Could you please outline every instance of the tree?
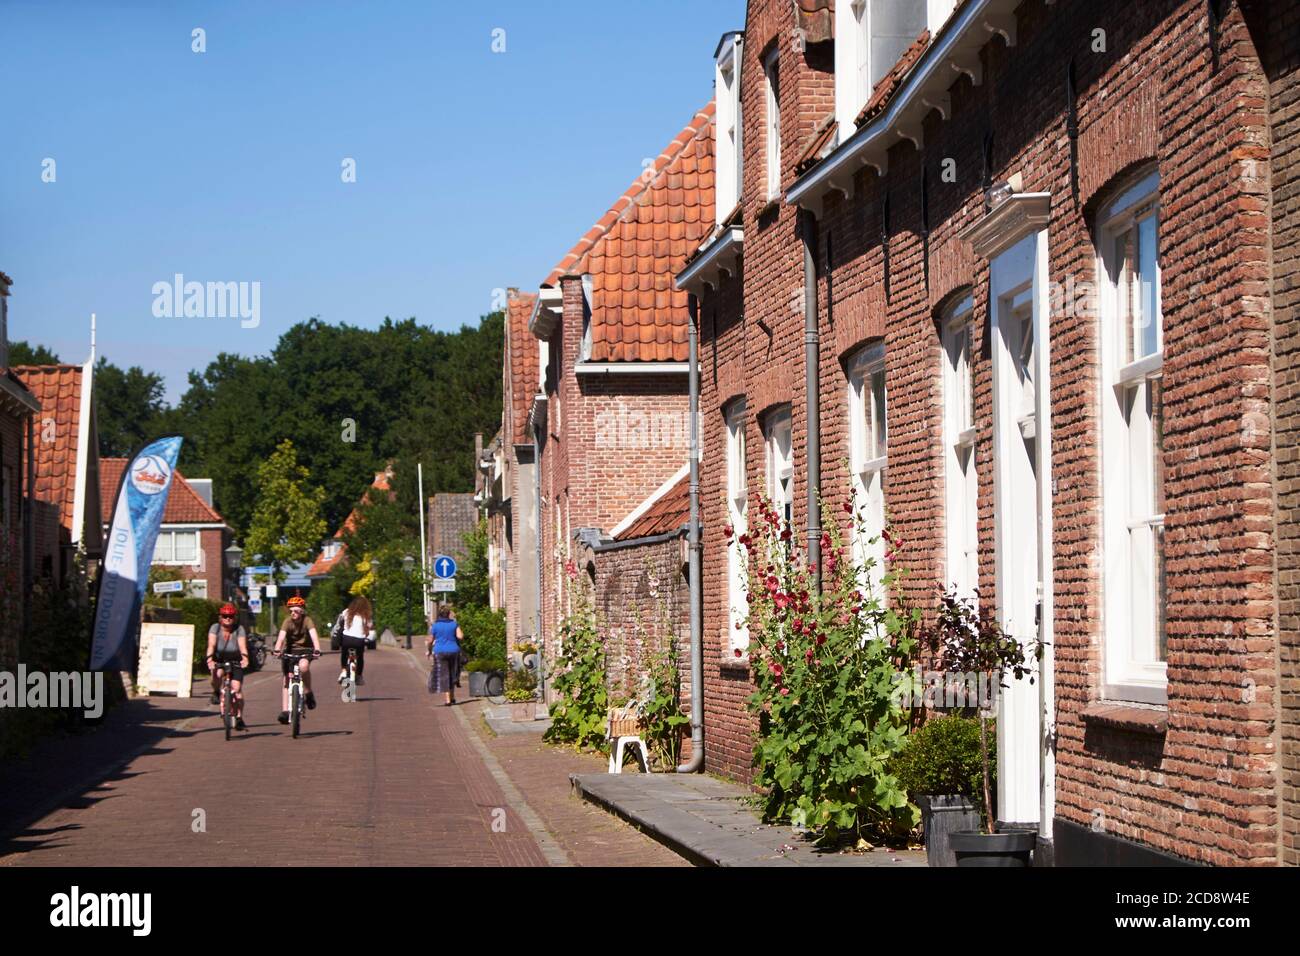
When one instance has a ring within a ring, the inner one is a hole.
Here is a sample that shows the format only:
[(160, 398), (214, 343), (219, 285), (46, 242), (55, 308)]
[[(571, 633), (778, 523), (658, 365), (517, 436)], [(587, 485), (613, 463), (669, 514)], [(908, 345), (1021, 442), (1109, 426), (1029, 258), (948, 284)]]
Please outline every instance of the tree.
[(96, 419), (99, 437), (99, 454), (103, 457), (127, 457), (148, 441), (161, 435), (161, 417), (166, 407), (164, 402), (165, 384), (161, 375), (146, 372), (137, 365), (124, 371), (101, 356), (95, 366)]
[(299, 464), (293, 441), (286, 439), (277, 444), (275, 452), (258, 467), (257, 503), (245, 543), (246, 550), (270, 561), (276, 582), (283, 581), (282, 566), (307, 561), (312, 557), (326, 533), (326, 523), (320, 512), (325, 495), (323, 489), (306, 485), (311, 472)]
[(9, 366), (36, 366), (61, 364), (58, 356), (43, 345), (30, 345), (26, 342), (21, 340), (9, 342)]
[(489, 585), (488, 546), (489, 537), (486, 519), (480, 519), (474, 529), (465, 533), (462, 538), (465, 549), (457, 570), (457, 585), (456, 599), (458, 604), (480, 607), (486, 607), (490, 604)]

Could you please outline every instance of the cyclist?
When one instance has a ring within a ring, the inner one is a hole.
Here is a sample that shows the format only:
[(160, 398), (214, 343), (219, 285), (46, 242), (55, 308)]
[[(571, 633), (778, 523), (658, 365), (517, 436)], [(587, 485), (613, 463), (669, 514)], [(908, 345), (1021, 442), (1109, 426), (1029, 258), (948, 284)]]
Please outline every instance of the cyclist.
[[(277, 656), (283, 653), (306, 653), (309, 649), (314, 652), (299, 661), (299, 669), (305, 693), (305, 701), (308, 709), (314, 709), (317, 703), (312, 691), (309, 664), (311, 659), (321, 655), (320, 640), (314, 622), (305, 613), (306, 601), (296, 594), (285, 602), (291, 616), (281, 625), (274, 651)], [(282, 696), (282, 711), (278, 719), (281, 724), (289, 724), (289, 687), (292, 664), (287, 658), (282, 658), (283, 691)]]
[(213, 691), (211, 701), (214, 705), (220, 703), (220, 687), (227, 667), (230, 672), (236, 730), (242, 731), (247, 729), (242, 717), (243, 704), (242, 685), (245, 670), (250, 662), (246, 634), (242, 625), (237, 625), (238, 611), (234, 604), (226, 603), (219, 609), (219, 621), (210, 626), (207, 637), (206, 663), (211, 674)]
[(357, 596), (341, 614), (343, 628), (340, 642), (341, 652), (340, 659), (341, 669), (338, 682), (341, 683), (346, 679), (349, 650), (356, 649), (356, 685), (364, 686), (364, 653), (367, 646), (373, 646), (376, 639), (373, 618), (372, 606), (366, 596)]

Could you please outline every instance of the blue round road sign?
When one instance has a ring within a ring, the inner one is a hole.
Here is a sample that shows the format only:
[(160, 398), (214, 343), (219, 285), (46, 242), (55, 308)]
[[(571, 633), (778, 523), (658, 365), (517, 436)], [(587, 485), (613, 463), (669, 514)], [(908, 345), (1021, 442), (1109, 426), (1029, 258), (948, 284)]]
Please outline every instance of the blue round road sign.
[(442, 578), (451, 578), (455, 577), (457, 566), (455, 560), (448, 556), (444, 555), (436, 555), (433, 560), (433, 568), (435, 577)]

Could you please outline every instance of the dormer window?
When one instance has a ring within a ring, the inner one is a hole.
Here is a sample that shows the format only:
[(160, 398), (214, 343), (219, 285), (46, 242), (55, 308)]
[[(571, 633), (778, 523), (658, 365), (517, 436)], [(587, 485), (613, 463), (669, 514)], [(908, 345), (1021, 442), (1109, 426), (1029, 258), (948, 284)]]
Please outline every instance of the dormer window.
[(928, 26), (928, 7), (933, 7), (933, 18), (942, 22), (951, 11), (947, 0), (932, 0), (929, 4), (915, 0), (852, 0), (836, 6), (835, 53), (836, 116), (840, 141), (847, 139), (855, 128), (856, 117), (870, 98), (874, 88), (894, 66), (903, 53)]
[(716, 200), (715, 204), (716, 222), (721, 223), (739, 201), (742, 161), (739, 71), (743, 38), (739, 32), (725, 35), (716, 53), (715, 89), (717, 132), (716, 146), (717, 156), (715, 175)]

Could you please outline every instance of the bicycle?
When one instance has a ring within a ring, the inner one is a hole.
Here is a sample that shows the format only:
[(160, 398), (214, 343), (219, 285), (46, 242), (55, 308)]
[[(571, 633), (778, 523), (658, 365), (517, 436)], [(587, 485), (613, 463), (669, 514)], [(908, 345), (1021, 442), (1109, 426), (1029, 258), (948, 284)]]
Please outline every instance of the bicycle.
[(357, 653), (355, 647), (350, 647), (348, 655), (348, 660), (345, 676), (341, 682), (342, 686), (342, 692), (341, 696), (343, 702), (356, 702), (356, 673)]
[(289, 687), (289, 709), (291, 732), (291, 736), (295, 738), (299, 737), (301, 721), (306, 713), (306, 704), (299, 664), (302, 659), (315, 659), (320, 657), (320, 651), (302, 653), (281, 652), (276, 656), (289, 659), (292, 663)]

